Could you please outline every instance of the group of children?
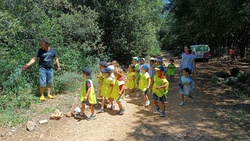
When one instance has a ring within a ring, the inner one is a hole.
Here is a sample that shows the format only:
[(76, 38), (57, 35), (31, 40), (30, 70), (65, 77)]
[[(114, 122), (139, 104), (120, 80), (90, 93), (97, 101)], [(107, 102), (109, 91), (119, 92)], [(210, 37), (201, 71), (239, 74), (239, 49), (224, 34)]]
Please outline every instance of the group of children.
[[(121, 102), (121, 101), (125, 92), (128, 99), (133, 91), (137, 91), (137, 96), (143, 95), (145, 104), (146, 107), (150, 105), (149, 94), (153, 94), (153, 103), (155, 107), (154, 113), (158, 113), (161, 110), (160, 116), (165, 118), (165, 105), (167, 98), (169, 83), (166, 76), (169, 76), (169, 80), (173, 83), (176, 69), (173, 59), (169, 59), (170, 63), (166, 68), (163, 62), (162, 57), (158, 57), (157, 59), (151, 58), (147, 65), (144, 58), (132, 57), (132, 64), (129, 65), (126, 73), (120, 68), (117, 61), (113, 61), (109, 63), (102, 61), (99, 63), (100, 67), (100, 74), (96, 77), (98, 78), (99, 90), (100, 96), (102, 97), (101, 108), (96, 113), (103, 113), (105, 104), (109, 102), (111, 106), (110, 108), (114, 111), (115, 107), (114, 101), (118, 104), (119, 108), (118, 114), (123, 116), (125, 109)], [(80, 100), (82, 104), (81, 111), (80, 113), (75, 115), (76, 118), (87, 118), (87, 120), (91, 120), (96, 118), (94, 107), (93, 105), (97, 103), (94, 88), (93, 82), (91, 80), (91, 70), (86, 67), (82, 70), (82, 74), (85, 80), (84, 80), (81, 93)], [(183, 75), (181, 78), (182, 83), (177, 86), (180, 88), (181, 98), (182, 100), (180, 104), (181, 106), (184, 105), (184, 94), (192, 98), (192, 102), (194, 102), (194, 98), (190, 96), (190, 92), (195, 84), (189, 75), (190, 73), (187, 67), (186, 69), (183, 70)], [(88, 118), (84, 113), (86, 103), (90, 108), (91, 114)], [(158, 99), (160, 102), (161, 108), (158, 103)]]

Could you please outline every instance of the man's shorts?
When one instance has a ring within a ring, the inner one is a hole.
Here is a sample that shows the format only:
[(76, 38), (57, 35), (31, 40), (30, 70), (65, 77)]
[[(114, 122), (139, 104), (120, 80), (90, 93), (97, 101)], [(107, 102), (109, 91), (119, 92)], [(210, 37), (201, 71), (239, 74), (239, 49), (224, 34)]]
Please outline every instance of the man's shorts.
[(164, 94), (162, 97), (158, 97), (154, 92), (153, 97), (153, 99), (156, 100), (158, 100), (162, 102), (166, 102), (166, 96)]
[(48, 69), (40, 67), (39, 70), (39, 77), (40, 87), (51, 86), (53, 81), (53, 68)]

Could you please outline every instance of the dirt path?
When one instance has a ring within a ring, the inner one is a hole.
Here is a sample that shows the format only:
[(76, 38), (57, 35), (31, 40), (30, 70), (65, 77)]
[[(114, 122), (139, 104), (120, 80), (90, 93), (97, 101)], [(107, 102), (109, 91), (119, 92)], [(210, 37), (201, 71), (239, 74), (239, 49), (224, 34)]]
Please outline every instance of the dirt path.
[[(8, 128), (2, 129), (2, 134), (0, 140), (10, 140), (31, 141), (35, 140), (40, 141), (83, 141), (87, 140), (100, 141), (146, 141), (174, 141), (178, 140), (189, 141), (222, 141), (226, 140), (230, 141), (235, 140), (250, 140), (250, 127), (249, 123), (250, 111), (250, 102), (228, 102), (220, 96), (227, 93), (231, 89), (228, 87), (221, 87), (211, 84), (209, 80), (212, 73), (224, 68), (207, 69), (207, 66), (211, 66), (214, 61), (211, 61), (207, 63), (197, 63), (198, 73), (194, 76), (193, 76), (196, 82), (196, 87), (192, 93), (196, 99), (196, 103), (191, 103), (191, 99), (185, 98), (185, 106), (179, 106), (180, 100), (177, 85), (179, 81), (179, 76), (176, 75), (175, 82), (171, 83), (167, 102), (166, 110), (167, 114), (166, 117), (162, 117), (158, 114), (153, 114), (154, 107), (152, 103), (147, 109), (143, 105), (143, 97), (136, 97), (136, 93), (132, 95), (131, 99), (125, 99), (123, 103), (126, 109), (125, 114), (121, 116), (115, 114), (118, 110), (118, 108), (114, 111), (107, 109), (105, 113), (97, 114), (97, 119), (92, 121), (85, 121), (87, 120), (78, 121), (73, 118), (68, 118), (64, 117), (59, 120), (51, 120), (46, 124), (41, 125), (37, 124), (36, 130), (30, 132), (25, 129), (25, 125), (17, 128), (15, 132), (10, 131)], [(56, 99), (48, 101), (41, 105), (38, 105), (38, 109), (34, 110), (35, 116), (33, 120), (37, 122), (42, 119), (48, 119), (50, 114), (39, 114), (39, 109), (46, 107), (50, 107), (56, 106), (64, 112), (68, 112), (71, 106), (67, 101), (73, 97), (72, 95), (58, 95)], [(234, 109), (234, 105), (238, 104), (244, 104), (243, 111), (245, 108), (246, 119), (241, 122), (243, 123), (231, 123), (227, 116), (227, 110), (238, 111), (243, 109)], [(175, 64), (179, 64), (180, 60), (176, 59)], [(165, 58), (165, 63), (168, 64), (167, 60), (170, 58)], [(87, 110), (86, 114), (89, 115), (91, 111)]]

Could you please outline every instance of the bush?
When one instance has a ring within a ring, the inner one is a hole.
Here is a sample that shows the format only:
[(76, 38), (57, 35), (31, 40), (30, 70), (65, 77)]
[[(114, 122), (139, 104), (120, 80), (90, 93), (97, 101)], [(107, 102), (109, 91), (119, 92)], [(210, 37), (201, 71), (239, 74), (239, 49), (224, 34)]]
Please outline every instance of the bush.
[(249, 85), (250, 85), (250, 73), (238, 73), (237, 78), (238, 76), (238, 81), (245, 83)]

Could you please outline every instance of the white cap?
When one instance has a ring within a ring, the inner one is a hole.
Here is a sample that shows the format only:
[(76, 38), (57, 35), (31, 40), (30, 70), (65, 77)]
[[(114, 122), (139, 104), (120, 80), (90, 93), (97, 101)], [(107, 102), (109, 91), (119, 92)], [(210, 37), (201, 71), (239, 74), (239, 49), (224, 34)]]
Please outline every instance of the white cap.
[(106, 68), (110, 68), (112, 72), (113, 70), (114, 72), (114, 65), (110, 65)]

